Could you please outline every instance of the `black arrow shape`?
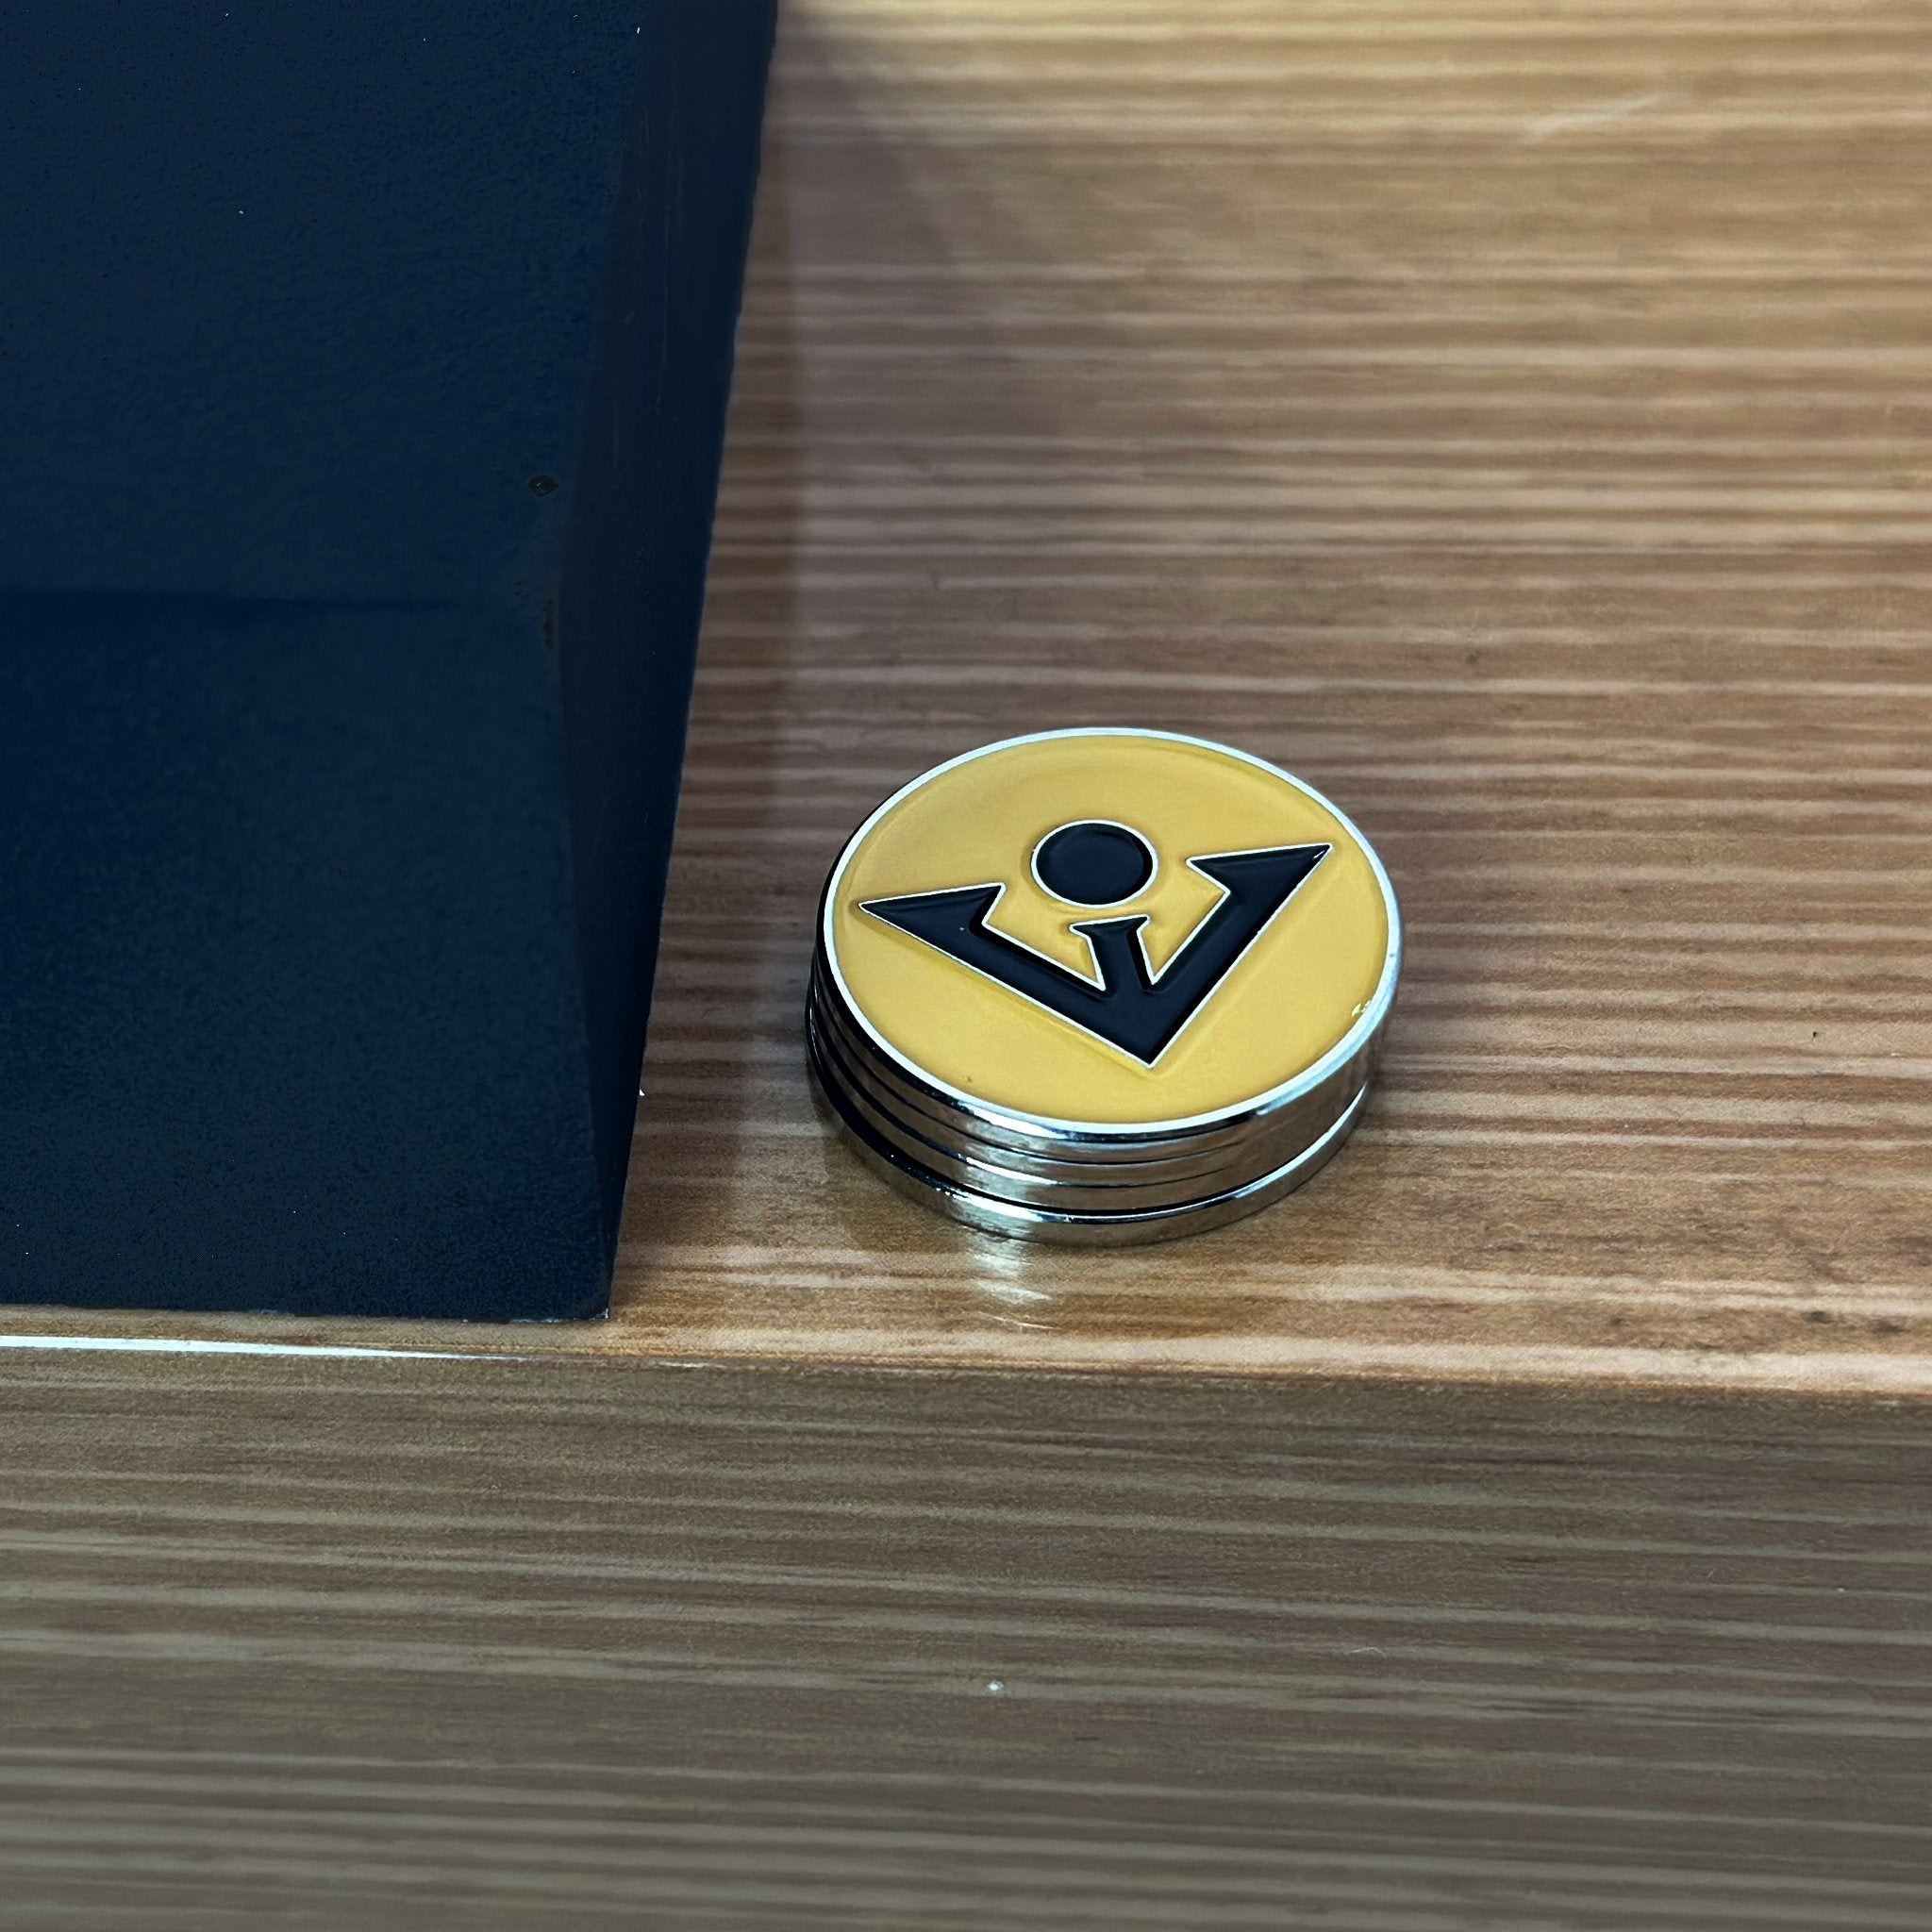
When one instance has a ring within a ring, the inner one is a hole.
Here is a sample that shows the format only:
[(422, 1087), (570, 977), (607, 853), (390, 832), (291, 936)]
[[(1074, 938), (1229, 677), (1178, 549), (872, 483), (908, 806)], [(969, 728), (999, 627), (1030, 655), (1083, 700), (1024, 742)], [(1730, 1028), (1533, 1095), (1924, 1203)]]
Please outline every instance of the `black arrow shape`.
[(1090, 940), (1101, 982), (1098, 986), (996, 931), (986, 921), (1003, 888), (982, 885), (863, 902), (861, 908), (1151, 1066), (1180, 1033), (1248, 948), (1332, 849), (1324, 843), (1208, 856), (1191, 861), (1197, 869), (1225, 891), (1158, 977), (1150, 976), (1139, 931), (1148, 922), (1145, 913), (1078, 922), (1070, 928)]

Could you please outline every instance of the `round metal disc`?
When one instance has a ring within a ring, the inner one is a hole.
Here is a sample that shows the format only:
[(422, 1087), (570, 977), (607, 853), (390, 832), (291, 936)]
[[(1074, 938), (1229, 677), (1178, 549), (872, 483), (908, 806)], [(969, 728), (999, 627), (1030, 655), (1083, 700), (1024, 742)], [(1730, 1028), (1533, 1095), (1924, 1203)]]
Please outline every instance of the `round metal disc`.
[(1142, 1240), (1248, 1212), (1285, 1192), (1341, 1143), (1374, 1073), (1399, 973), (1402, 926), (1388, 874), (1361, 832), (1311, 787), (1247, 754), (1179, 735), (1128, 728), (1047, 732), (988, 746), (938, 767), (892, 796), (859, 827), (831, 871), (821, 904), (808, 1005), (808, 1058), (825, 1105), (874, 1166), (974, 1226), (1052, 1240)]

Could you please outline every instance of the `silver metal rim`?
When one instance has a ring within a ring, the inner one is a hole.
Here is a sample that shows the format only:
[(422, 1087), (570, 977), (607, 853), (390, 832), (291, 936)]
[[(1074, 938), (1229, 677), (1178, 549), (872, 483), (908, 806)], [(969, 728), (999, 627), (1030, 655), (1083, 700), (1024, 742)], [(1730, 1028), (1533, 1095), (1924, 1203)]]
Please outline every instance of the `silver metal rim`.
[(808, 1038), (820, 1085), (837, 1088), (843, 1102), (872, 1134), (889, 1143), (895, 1152), (976, 1194), (1022, 1205), (1075, 1211), (1115, 1213), (1187, 1207), (1206, 1197), (1229, 1192), (1283, 1165), (1283, 1157), (1277, 1149), (1264, 1146), (1209, 1172), (1144, 1178), (1131, 1172), (1091, 1169), (1079, 1180), (1041, 1176), (958, 1152), (926, 1138), (916, 1125), (885, 1110), (856, 1082), (831, 1041), (815, 1027)]
[[(1025, 734), (990, 743), (935, 766), (894, 792), (874, 810), (848, 840), (828, 875), (820, 905), (816, 955), (841, 1007), (885, 1061), (912, 1082), (989, 1129), (1024, 1138), (1033, 1144), (1072, 1139), (1088, 1144), (1174, 1139), (1225, 1125), (1239, 1134), (1334, 1078), (1371, 1047), (1386, 1024), (1401, 972), (1402, 932), (1399, 908), (1391, 880), (1372, 843), (1332, 801), (1292, 774), (1249, 753), (1192, 736), (1137, 727), (1089, 726)], [(1192, 745), (1235, 758), (1287, 783), (1333, 814), (1360, 845), (1381, 890), (1388, 927), (1384, 963), (1374, 992), (1351, 1028), (1321, 1059), (1290, 1080), (1237, 1105), (1197, 1115), (1142, 1124), (1091, 1123), (1044, 1117), (991, 1105), (936, 1077), (914, 1064), (871, 1024), (843, 981), (833, 939), (833, 911), (840, 881), (855, 852), (878, 822), (903, 800), (951, 770), (1021, 744), (1090, 737), (1126, 737)]]
[(870, 1134), (851, 1114), (841, 1094), (819, 1079), (814, 1063), (813, 1087), (843, 1137), (867, 1166), (908, 1196), (974, 1229), (997, 1236), (1062, 1245), (1110, 1246), (1146, 1243), (1208, 1231), (1260, 1210), (1303, 1185), (1331, 1158), (1357, 1122), (1368, 1095), (1366, 1087), (1323, 1138), (1289, 1162), (1244, 1186), (1180, 1208), (1125, 1213), (1057, 1211), (998, 1201), (971, 1191), (915, 1162)]

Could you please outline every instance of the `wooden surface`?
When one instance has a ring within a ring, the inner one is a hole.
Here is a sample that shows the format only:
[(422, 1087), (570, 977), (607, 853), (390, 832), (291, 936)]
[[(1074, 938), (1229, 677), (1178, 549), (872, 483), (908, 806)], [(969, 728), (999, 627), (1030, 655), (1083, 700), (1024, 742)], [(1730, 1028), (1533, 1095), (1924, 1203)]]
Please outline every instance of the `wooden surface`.
[[(1927, 460), (1932, 458), (1932, 18), (1916, 6), (1453, 5), (841, 0), (791, 8), (641, 1155), (614, 1347), (874, 1359), (1932, 1387), (1932, 682), (1927, 679)], [(1354, 812), (1386, 855), (1407, 907), (1411, 949), (1381, 1093), (1352, 1148), (1300, 1198), (1240, 1228), (1162, 1251), (1103, 1258), (989, 1248), (887, 1194), (826, 1140), (808, 1107), (795, 1037), (814, 890), (843, 837), (883, 792), (942, 757), (1017, 729), (1118, 721), (1224, 737), (1302, 773)]]
[[(1932, 929), (1927, 471), (1932, 456), (1932, 19), (1917, 5), (1408, 4), (1249, 0), (794, 0), (787, 11), (703, 668), (615, 1322), (590, 1329), (498, 1331), (10, 1312), (13, 1331), (575, 1354), (1663, 1381), (1922, 1391), (1932, 1386), (1927, 980)], [(814, 891), (843, 837), (885, 791), (942, 757), (1013, 730), (1085, 722), (1153, 724), (1224, 738), (1287, 764), (1337, 797), (1381, 845), (1407, 904), (1411, 951), (1383, 1088), (1352, 1148), (1300, 1198), (1238, 1229), (1146, 1254), (1055, 1256), (974, 1240), (886, 1192), (829, 1140), (808, 1105), (798, 1031)]]
[(509, 1363), (175, 1361), (167, 1383), (128, 1358), (66, 1357), (9, 1382), (0, 1411), (0, 1927), (19, 1932), (545, 1932), (582, 1925), (715, 1932), (1915, 1932), (1932, 1920), (1932, 1674), (1924, 1610), (1932, 1549), (1932, 1452), (1916, 1407), (1620, 1393), (1210, 1382), (1191, 1377), (916, 1376)]
[[(792, 0), (787, 13), (708, 635), (615, 1320), (579, 1328), (495, 1330), (8, 1310), (0, 1341), (0, 1932), (528, 1932), (605, 1924), (658, 1932), (1220, 1932), (1909, 1931), (1932, 1921), (1926, 1408), (1932, 1383), (1927, 593), (1932, 415), (1932, 14), (1916, 6), (1491, 0)], [(1158, 1251), (1073, 1257), (974, 1241), (875, 1186), (813, 1118), (797, 1038), (815, 888), (845, 833), (891, 786), (1002, 732), (1116, 720), (1223, 736), (1306, 774), (1358, 817), (1391, 862), (1412, 938), (1385, 1083), (1366, 1127), (1304, 1195), (1241, 1228)]]

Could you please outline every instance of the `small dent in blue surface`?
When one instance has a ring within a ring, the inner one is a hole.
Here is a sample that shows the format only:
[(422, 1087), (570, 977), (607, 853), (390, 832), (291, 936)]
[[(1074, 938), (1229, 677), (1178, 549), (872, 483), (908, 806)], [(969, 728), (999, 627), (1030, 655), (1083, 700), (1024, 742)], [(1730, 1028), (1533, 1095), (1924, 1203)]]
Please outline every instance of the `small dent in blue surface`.
[(534, 494), (541, 496), (553, 493), (558, 487), (557, 478), (544, 474), (539, 474), (527, 478), (526, 488)]

